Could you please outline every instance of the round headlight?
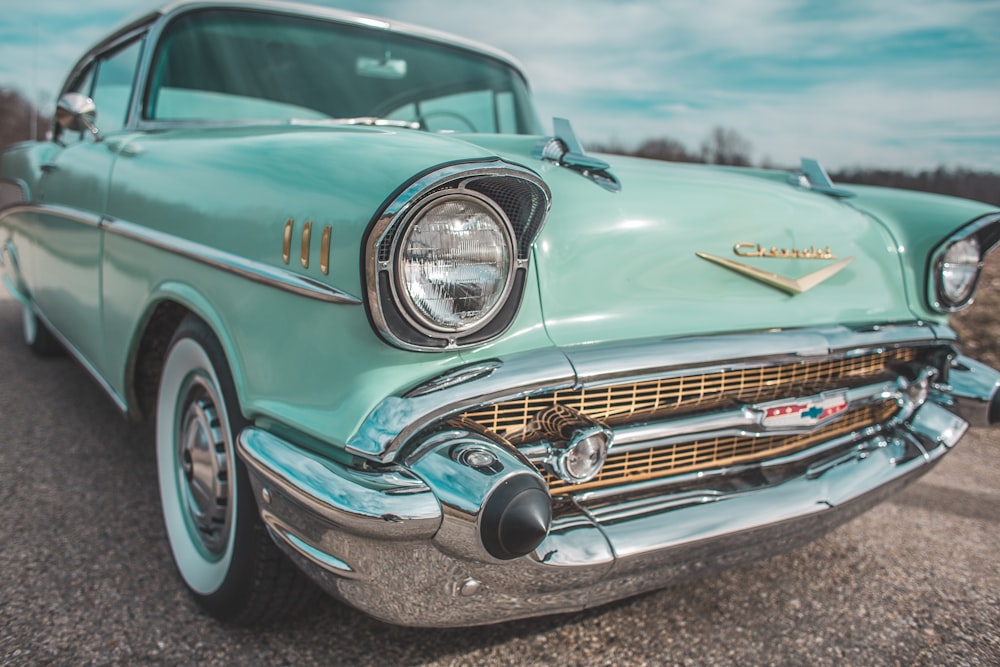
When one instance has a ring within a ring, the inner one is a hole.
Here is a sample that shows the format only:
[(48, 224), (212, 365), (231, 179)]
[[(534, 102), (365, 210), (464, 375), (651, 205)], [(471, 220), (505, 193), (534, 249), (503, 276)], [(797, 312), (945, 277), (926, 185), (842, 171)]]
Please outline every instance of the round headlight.
[(397, 291), (403, 306), (415, 326), (437, 332), (469, 332), (485, 325), (502, 305), (510, 291), (515, 264), (515, 253), (511, 228), (504, 215), (488, 200), (470, 193), (449, 192), (432, 198), (411, 215), (396, 254)]
[(981, 268), (981, 248), (978, 240), (975, 236), (971, 236), (953, 243), (945, 251), (939, 264), (939, 295), (944, 305), (951, 308), (963, 306), (972, 298)]

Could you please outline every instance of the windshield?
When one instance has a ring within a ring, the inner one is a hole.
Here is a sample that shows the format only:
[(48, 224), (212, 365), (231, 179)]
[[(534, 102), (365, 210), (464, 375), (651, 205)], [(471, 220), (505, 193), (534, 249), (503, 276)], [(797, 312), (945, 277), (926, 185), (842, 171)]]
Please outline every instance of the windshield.
[(489, 133), (538, 134), (540, 128), (521, 74), (503, 62), (475, 52), (378, 29), (273, 13), (214, 9), (181, 15), (166, 28), (157, 48), (143, 111), (144, 119), (160, 121), (328, 121), (332, 119), (353, 119), (363, 122), (381, 119), (411, 123), (425, 130)]

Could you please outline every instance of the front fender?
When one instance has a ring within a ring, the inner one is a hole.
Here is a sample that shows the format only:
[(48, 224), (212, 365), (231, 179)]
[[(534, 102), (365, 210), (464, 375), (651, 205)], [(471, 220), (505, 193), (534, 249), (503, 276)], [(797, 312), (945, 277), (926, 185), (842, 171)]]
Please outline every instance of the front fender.
[(900, 259), (910, 309), (921, 319), (940, 321), (943, 315), (929, 307), (927, 296), (927, 288), (930, 268), (929, 259), (936, 247), (958, 230), (986, 215), (999, 213), (995, 206), (963, 199), (917, 192), (866, 186), (851, 185), (850, 189), (858, 195), (850, 202), (877, 222), (890, 234), (896, 244), (896, 251)]

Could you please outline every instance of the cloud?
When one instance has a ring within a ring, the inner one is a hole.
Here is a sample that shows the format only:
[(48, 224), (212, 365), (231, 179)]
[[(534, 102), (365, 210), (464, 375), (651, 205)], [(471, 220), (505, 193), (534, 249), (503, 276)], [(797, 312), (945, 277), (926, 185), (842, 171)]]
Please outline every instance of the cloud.
[[(707, 0), (698, 4), (641, 0), (510, 0), (500, 3), (453, 3), (440, 0), (330, 0), (324, 4), (451, 32), (505, 49), (521, 61), (530, 77), (542, 118), (555, 114), (569, 116), (583, 139), (597, 142), (614, 139), (634, 145), (649, 137), (672, 136), (695, 148), (716, 125), (734, 128), (752, 140), (760, 158), (794, 162), (808, 152), (833, 167), (860, 164), (931, 167), (939, 162), (1000, 169), (996, 135), (1000, 134), (1000, 70), (991, 64), (1000, 62), (1000, 0), (884, 0), (842, 0), (836, 3), (815, 3), (798, 0)], [(13, 83), (28, 92), (36, 88), (53, 96), (76, 57), (114, 25), (156, 3), (136, 7), (130, 0), (94, 0), (83, 7), (75, 0), (37, 0), (23, 10), (0, 17), (0, 85)], [(38, 49), (30, 38), (37, 25)]]
[(0, 85), (17, 88), (34, 99), (39, 92), (52, 102), (71, 67), (84, 52), (119, 24), (157, 5), (156, 1), (136, 2), (129, 0), (93, 0), (83, 5), (76, 0), (36, 0), (21, 5), (16, 12), (8, 11), (0, 15)]

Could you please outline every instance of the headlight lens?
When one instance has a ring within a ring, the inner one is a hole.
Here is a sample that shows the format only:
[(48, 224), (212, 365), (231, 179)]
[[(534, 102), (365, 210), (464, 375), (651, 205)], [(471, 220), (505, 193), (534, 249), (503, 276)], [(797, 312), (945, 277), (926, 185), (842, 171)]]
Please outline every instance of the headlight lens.
[(416, 327), (439, 332), (467, 332), (487, 323), (509, 294), (515, 263), (514, 248), (511, 227), (502, 213), (487, 200), (468, 193), (447, 193), (430, 200), (414, 213), (406, 228), (396, 256), (398, 295)]
[(568, 441), (549, 445), (549, 456), (545, 463), (550, 471), (566, 482), (573, 484), (580, 484), (590, 481), (599, 474), (606, 460), (608, 452), (613, 440), (613, 434), (608, 428), (600, 425), (596, 425), (577, 430)]
[(606, 431), (602, 429), (595, 429), (590, 432), (581, 435), (572, 441), (562, 457), (561, 466), (565, 474), (566, 480), (575, 483), (581, 483), (591, 480), (598, 474), (606, 459), (610, 439)]
[(972, 297), (979, 276), (981, 257), (981, 246), (976, 236), (971, 236), (955, 242), (947, 248), (939, 264), (939, 295), (947, 307), (952, 308), (964, 306)]

